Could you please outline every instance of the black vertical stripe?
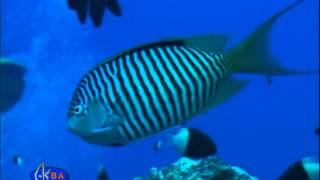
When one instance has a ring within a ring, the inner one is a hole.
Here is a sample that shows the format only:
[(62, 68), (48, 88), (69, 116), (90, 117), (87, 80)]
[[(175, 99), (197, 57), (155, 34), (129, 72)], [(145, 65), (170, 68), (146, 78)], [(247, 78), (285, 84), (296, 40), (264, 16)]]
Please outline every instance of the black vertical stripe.
[(124, 124), (123, 124), (121, 125), (120, 126), (120, 127), (124, 132), (126, 136), (127, 136), (129, 140), (134, 140), (134, 139), (131, 135), (127, 128), (126, 128)]
[(214, 54), (213, 57), (218, 69), (222, 72), (222, 76), (226, 74), (226, 72), (222, 64), (221, 63), (220, 59), (219, 58), (218, 56), (217, 58), (217, 54)]
[[(179, 112), (177, 111), (181, 111), (184, 110), (182, 100), (183, 102), (182, 95), (182, 90), (178, 84), (177, 80), (174, 78), (174, 74), (170, 70), (168, 66), (169, 64), (171, 65), (169, 58), (165, 52), (162, 48), (157, 48), (155, 52), (161, 60), (159, 61), (164, 63), (161, 64), (169, 77), (170, 81), (173, 86), (173, 90), (172, 95), (177, 95), (178, 101), (174, 100), (174, 104), (173, 104), (175, 108), (174, 113), (175, 111), (175, 118), (173, 119), (172, 126), (177, 124), (180, 120), (178, 116)], [(168, 61), (163, 60), (164, 58), (168, 59)], [(163, 51), (163, 54), (161, 54), (161, 51)], [(180, 106), (180, 110), (179, 108)]]
[[(110, 106), (111, 110), (114, 112), (115, 112), (115, 108), (116, 109), (110, 98), (108, 91), (109, 86), (108, 88), (106, 81), (108, 81), (108, 79), (105, 79), (103, 75), (105, 75), (107, 78), (107, 72), (104, 68), (105, 65), (101, 65), (99, 69), (97, 70), (98, 74), (98, 75), (100, 78), (104, 88), (105, 88), (105, 93), (101, 95), (106, 97), (105, 98)], [(133, 139), (133, 138), (125, 127), (124, 129), (123, 127), (125, 135), (129, 140)]]
[(99, 68), (95, 68), (95, 69), (92, 74), (93, 76), (93, 81), (95, 82), (97, 91), (98, 91), (98, 97), (102, 102), (104, 105), (108, 103), (104, 94), (102, 93), (104, 93), (106, 88), (104, 86), (102, 82), (102, 77), (99, 75), (98, 70), (99, 72)]
[[(209, 89), (209, 94), (213, 91), (213, 86), (215, 82), (214, 83), (214, 78), (211, 74), (211, 72), (207, 65), (201, 60), (199, 60), (200, 66), (201, 64), (202, 69), (204, 69), (206, 75), (209, 80), (209, 87), (210, 88), (205, 90), (208, 91)], [(198, 57), (199, 59), (204, 59), (208, 64), (210, 61), (210, 59), (205, 56), (201, 51), (193, 48), (189, 48), (193, 50), (192, 52), (194, 56)], [(205, 93), (204, 100), (205, 104), (211, 96), (209, 95), (209, 97), (206, 97), (207, 93)], [(199, 57), (198, 53), (204, 58)], [(198, 52), (196, 53), (194, 51)]]
[[(124, 94), (125, 98), (127, 101), (130, 107), (127, 108), (130, 108), (132, 110), (134, 117), (134, 119), (129, 118), (128, 121), (130, 121), (132, 125), (133, 124), (132, 121), (137, 121), (138, 125), (142, 128), (144, 134), (139, 134), (139, 137), (141, 137), (145, 135), (146, 134), (148, 134), (148, 130), (141, 121), (141, 119), (138, 115), (138, 113), (133, 101), (133, 99), (131, 98), (129, 93), (126, 87), (125, 88), (125, 83), (123, 78), (121, 74), (119, 74), (119, 79), (118, 77), (120, 84), (121, 88)], [(123, 61), (124, 66), (126, 66), (126, 62), (125, 58), (120, 59)], [(119, 67), (118, 69), (120, 69), (119, 65), (119, 60), (115, 62), (117, 67)], [(130, 72), (125, 70), (126, 74)], [(131, 82), (131, 80), (129, 81)], [(129, 84), (131, 85), (133, 84)]]
[[(174, 104), (173, 95), (172, 95), (170, 90), (167, 84), (164, 80), (165, 79), (163, 74), (160, 71), (155, 62), (156, 60), (151, 54), (150, 50), (149, 48), (146, 52), (146, 56), (151, 60), (151, 62), (155, 68), (154, 67), (155, 72), (159, 75), (160, 83), (168, 97), (171, 105), (173, 106)], [(170, 122), (174, 120), (170, 117), (169, 109), (167, 109), (171, 107), (166, 107), (164, 110), (166, 111), (167, 121), (168, 127), (170, 127)]]
[(225, 75), (226, 74), (229, 72), (230, 67), (228, 62), (224, 55), (225, 54), (220, 53), (219, 55), (220, 59), (220, 61), (225, 69), (226, 71)]
[(96, 96), (96, 97), (100, 97), (102, 91), (100, 86), (99, 85), (98, 80), (94, 72), (95, 71), (97, 70), (93, 70), (91, 73), (91, 75), (93, 78), (93, 82), (98, 92)]
[[(187, 46), (186, 50), (188, 50), (188, 51), (194, 58), (199, 64), (201, 68), (201, 69), (199, 68), (201, 74), (203, 74), (201, 72), (204, 72), (205, 76), (207, 76), (207, 77), (212, 84), (212, 82), (210, 78), (209, 79), (210, 71), (207, 67), (202, 61), (200, 58), (194, 51), (190, 50), (192, 48), (188, 48)], [(208, 100), (207, 97), (208, 86), (206, 78), (202, 75), (203, 78), (205, 78), (201, 80), (203, 80), (204, 89), (203, 87), (203, 104), (206, 104), (207, 100)], [(194, 50), (197, 51), (198, 53), (198, 50)]]
[[(121, 109), (116, 109), (119, 111), (121, 110), (123, 112), (120, 112), (120, 113), (124, 115), (127, 120), (129, 119), (128, 117), (128, 113), (120, 97), (119, 93), (116, 89), (114, 81), (111, 80), (111, 75), (108, 73), (106, 65), (110, 66), (110, 64), (107, 64), (103, 66), (105, 73), (106, 71), (106, 77), (111, 81), (109, 81), (111, 85), (111, 87), (114, 93), (115, 97), (115, 98), (119, 104), (119, 105)], [(132, 130), (134, 131), (135, 135), (138, 135), (139, 133), (138, 131), (132, 123), (133, 122), (129, 121), (131, 127), (133, 127)], [(129, 135), (128, 133), (130, 139), (134, 139), (133, 138), (128, 131)]]
[(85, 102), (85, 98), (83, 93), (80, 88), (79, 86), (77, 89), (77, 92), (79, 93), (77, 93), (79, 97), (78, 98), (80, 99), (81, 103), (84, 103)]
[[(178, 114), (176, 104), (174, 98), (174, 96), (176, 92), (172, 92), (168, 86), (165, 86), (168, 88), (166, 89), (169, 99), (169, 100), (172, 105), (174, 117), (169, 124), (171, 126), (175, 125), (175, 121), (178, 120)], [(155, 53), (165, 72), (168, 76), (174, 87), (174, 89), (177, 89), (178, 85), (177, 84), (174, 80), (174, 79), (173, 75), (172, 75), (164, 61), (163, 61), (160, 53), (158, 49), (153, 49), (153, 50)], [(152, 55), (151, 56), (152, 58)], [(164, 80), (164, 77), (163, 78)]]
[[(200, 96), (198, 109), (202, 107), (206, 102), (207, 98), (206, 96), (207, 86), (207, 81), (205, 76), (206, 76), (207, 73), (203, 66), (203, 64), (202, 62), (196, 54), (191, 50), (187, 47), (183, 47), (187, 55), (187, 51), (189, 53), (190, 61), (193, 65), (194, 69), (200, 78), (202, 82), (203, 88), (202, 86), (202, 91)], [(196, 61), (198, 64), (198, 65), (195, 63)], [(203, 75), (203, 71), (204, 73), (205, 75)]]
[(117, 71), (116, 66), (114, 66), (114, 64), (111, 66), (112, 63), (114, 63), (120, 59), (114, 59), (116, 60), (109, 63), (110, 64), (109, 68), (110, 67), (109, 69), (111, 74), (114, 75), (118, 73), (116, 73)]
[(212, 54), (210, 54), (204, 51), (198, 51), (201, 53), (208, 58), (209, 58), (209, 64), (211, 64), (211, 67), (214, 72), (214, 73), (218, 79), (219, 80), (223, 79), (222, 78), (222, 77), (218, 71), (218, 70), (214, 62), (215, 61)]
[[(177, 51), (181, 54), (182, 54), (182, 56), (178, 54), (175, 50), (174, 48), (173, 51), (172, 51), (175, 56), (178, 58), (181, 65), (185, 71), (187, 75), (190, 79), (191, 80), (195, 91), (195, 96), (197, 100), (198, 98), (197, 99), (198, 95), (198, 91), (197, 82), (196, 78), (192, 75), (191, 71), (188, 67), (188, 66), (185, 61), (189, 61), (188, 60), (185, 54), (182, 53), (180, 49), (177, 48), (179, 47), (175, 47)], [(194, 113), (192, 112), (193, 106), (191, 96), (189, 98), (189, 107), (190, 113)], [(194, 106), (196, 107), (196, 103)]]
[[(135, 54), (131, 54), (130, 57), (132, 63), (132, 67), (134, 68), (137, 75), (138, 81), (139, 81), (142, 88), (144, 92), (145, 97), (148, 99), (148, 103), (151, 104), (150, 98), (151, 100), (151, 93), (149, 92), (147, 87), (144, 81), (143, 80), (141, 72), (140, 73), (139, 68), (136, 61), (143, 61), (143, 59), (141, 59), (137, 58), (135, 62), (135, 58), (132, 56)], [(152, 121), (152, 120), (147, 111), (147, 108), (145, 102), (144, 104), (141, 96), (138, 96), (137, 99), (139, 99), (142, 110), (148, 123), (151, 127), (154, 133), (155, 131), (156, 133), (156, 128)]]
[(213, 71), (214, 69), (216, 76), (217, 74), (217, 76), (220, 81), (223, 77), (222, 71), (220, 70), (219, 69), (218, 65), (215, 64), (217, 64), (215, 58), (212, 56), (215, 56), (211, 54), (209, 55), (211, 60), (210, 63), (212, 66)]
[[(159, 78), (160, 82), (158, 82), (163, 88), (166, 94), (168, 94), (169, 90), (169, 89), (164, 81), (164, 77), (161, 73), (155, 62), (155, 60), (151, 54), (150, 54), (149, 50), (145, 51), (144, 51), (146, 56), (147, 56), (150, 61), (153, 68), (156, 74)], [(170, 126), (170, 115), (168, 107), (165, 105), (165, 101), (164, 97), (161, 93), (159, 88), (155, 88), (156, 94), (159, 98), (159, 99), (161, 106), (162, 110), (164, 111), (168, 126)], [(155, 86), (153, 87), (157, 87), (153, 78), (151, 78), (152, 80), (152, 84)], [(161, 122), (160, 121), (162, 127), (166, 128), (162, 121)]]
[[(179, 79), (183, 85), (184, 88), (186, 89), (188, 98), (191, 99), (191, 90), (187, 88), (187, 83), (179, 69), (176, 64), (180, 62), (174, 62), (173, 58), (172, 58), (167, 50), (168, 49), (163, 49), (163, 51), (165, 55), (170, 63), (170, 64), (176, 73)], [(183, 119), (186, 118), (187, 114), (185, 111), (186, 109), (184, 107), (182, 90), (183, 89), (178, 86), (177, 90), (178, 92), (179, 102), (178, 102), (180, 105), (183, 117), (182, 117)], [(168, 46), (167, 48), (169, 48)]]
[[(134, 83), (133, 76), (130, 72), (129, 68), (128, 67), (128, 62), (126, 61), (132, 61), (131, 56), (132, 55), (127, 55), (129, 59), (128, 59), (125, 57), (123, 57), (123, 62), (124, 72), (126, 73), (128, 80), (129, 86), (132, 88), (133, 92), (133, 93), (138, 101), (139, 102), (135, 102), (141, 107), (142, 107), (143, 101), (138, 97), (140, 97), (138, 88), (137, 87)], [(137, 124), (141, 124), (144, 119), (138, 115), (137, 108), (138, 107), (134, 105), (132, 111), (134, 111), (134, 116), (137, 115), (136, 120), (140, 122)], [(132, 120), (133, 122), (134, 120), (134, 119)]]
[[(104, 71), (103, 67), (101, 70), (100, 68), (98, 69), (97, 70), (98, 75), (101, 80), (101, 82), (105, 91), (104, 92), (106, 93), (102, 94), (101, 92), (101, 96), (105, 96), (103, 97), (107, 100), (108, 104), (112, 107), (111, 108), (113, 112), (115, 108), (111, 100), (107, 90), (108, 90), (107, 82), (106, 84), (107, 79), (104, 79), (103, 74), (106, 76), (107, 72), (105, 71)], [(102, 68), (103, 66), (104, 66), (103, 64)]]
[(159, 100), (160, 104), (161, 104), (161, 108), (164, 108), (164, 102), (161, 97), (159, 90), (150, 72), (150, 70), (148, 70), (147, 63), (146, 65), (145, 58), (144, 60), (140, 51), (138, 54), (138, 59), (141, 59), (141, 63), (143, 66), (145, 70), (147, 77), (149, 80), (150, 84), (154, 90), (158, 99), (153, 99), (151, 103), (152, 104), (151, 107), (154, 114), (157, 120), (158, 123), (159, 121), (160, 128), (163, 129), (164, 127), (164, 125), (160, 116), (160, 115), (155, 106), (155, 101)]
[[(119, 99), (119, 103), (121, 100), (122, 105), (120, 107), (119, 112), (120, 110), (124, 112), (125, 112), (125, 119), (127, 120), (129, 127), (133, 130), (136, 137), (137, 138), (143, 137), (143, 134), (140, 134), (138, 127), (132, 122), (136, 120), (133, 120), (131, 119), (127, 108), (124, 102), (122, 101), (127, 101), (127, 96), (124, 97), (125, 99), (120, 98), (123, 97), (124, 93), (124, 92), (120, 83), (120, 88), (119, 86), (116, 92), (114, 92), (116, 100), (117, 99)], [(109, 70), (112, 75), (112, 77), (117, 79), (118, 81), (121, 73), (117, 73), (117, 67), (119, 70), (119, 65), (118, 67), (117, 62), (119, 62), (119, 59), (115, 60), (117, 61), (113, 61), (110, 63)], [(112, 83), (116, 85), (113, 80)], [(112, 69), (110, 68), (111, 66), (112, 63)], [(130, 108), (129, 106), (128, 108)]]
[(87, 100), (91, 99), (90, 98), (89, 92), (87, 91), (89, 91), (86, 86), (85, 84), (81, 84), (80, 83), (79, 88), (82, 88), (83, 89), (85, 94), (83, 95), (85, 95)]
[[(180, 51), (186, 58), (191, 65), (193, 69), (201, 80), (203, 85), (203, 87), (206, 87), (205, 77), (204, 77), (200, 71), (202, 70), (200, 69), (199, 69), (193, 61), (197, 60), (194, 58), (196, 57), (191, 57), (184, 51), (188, 51), (189, 53), (191, 52), (183, 47), (178, 47)], [(200, 110), (199, 109), (201, 105), (201, 95), (197, 94), (198, 96), (196, 106), (196, 110)], [(200, 93), (205, 94), (205, 92), (203, 91)], [(197, 87), (198, 86), (194, 87), (197, 88)], [(204, 91), (205, 88), (203, 88)]]
[(215, 76), (211, 78), (214, 78), (210, 80), (212, 80), (210, 87), (209, 94), (209, 98), (212, 98), (215, 91), (216, 91), (217, 85), (220, 79), (221, 80), (222, 78), (219, 73), (214, 64), (212, 61), (213, 61), (213, 57), (206, 52), (204, 51), (199, 51), (197, 52), (201, 54), (201, 55), (207, 59), (208, 59), (208, 64), (212, 66), (209, 67), (211, 68), (213, 72), (213, 76)]
[(89, 96), (91, 93), (92, 97), (88, 96), (91, 98), (94, 98), (95, 96), (95, 92), (92, 86), (92, 82), (90, 76), (89, 78), (90, 74), (89, 73), (86, 77), (87, 81), (87, 85), (89, 87), (87, 89), (89, 93)]

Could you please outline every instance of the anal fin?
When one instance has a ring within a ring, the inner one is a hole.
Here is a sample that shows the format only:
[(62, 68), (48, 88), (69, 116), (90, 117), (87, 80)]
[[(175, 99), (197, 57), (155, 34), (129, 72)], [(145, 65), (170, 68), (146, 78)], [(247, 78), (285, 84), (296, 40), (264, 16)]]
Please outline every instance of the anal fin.
[(225, 79), (220, 82), (214, 95), (206, 106), (202, 112), (206, 112), (207, 111), (213, 107), (217, 106), (223, 103), (235, 95), (240, 91), (247, 85), (249, 81), (248, 80), (238, 79), (231, 77)]

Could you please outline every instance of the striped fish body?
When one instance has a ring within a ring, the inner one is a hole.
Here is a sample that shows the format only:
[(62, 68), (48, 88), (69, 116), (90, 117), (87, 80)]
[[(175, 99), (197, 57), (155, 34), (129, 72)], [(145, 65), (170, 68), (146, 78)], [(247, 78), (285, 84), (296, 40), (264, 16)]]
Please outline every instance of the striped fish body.
[(266, 75), (293, 75), (310, 73), (310, 71), (298, 71), (285, 68), (274, 59), (269, 50), (268, 41), (272, 26), (278, 18), (303, 2), (297, 1), (272, 16), (262, 24), (246, 38), (236, 46), (229, 49), (224, 56), (221, 52), (225, 52), (224, 48), (229, 38), (224, 35), (196, 36), (180, 40), (164, 41), (150, 44), (133, 49), (112, 58), (92, 69), (80, 82), (75, 92), (69, 107), (68, 125), (71, 130), (89, 142), (101, 144), (124, 144), (136, 139), (142, 138), (182, 123), (197, 114), (213, 106), (223, 102), (236, 93), (246, 85), (246, 81), (232, 78), (225, 78), (231, 73), (244, 73)]
[(219, 81), (224, 78), (229, 71), (228, 64), (223, 54), (214, 54), (185, 45), (183, 41), (170, 41), (150, 44), (131, 50), (113, 58), (91, 70), (83, 79), (76, 91), (75, 96), (82, 103), (86, 103), (94, 99), (101, 99), (112, 112), (121, 113), (121, 118), (125, 119), (124, 123), (117, 127), (117, 131), (120, 137), (128, 142), (137, 139), (142, 138), (182, 123), (196, 114), (208, 105), (213, 97)]

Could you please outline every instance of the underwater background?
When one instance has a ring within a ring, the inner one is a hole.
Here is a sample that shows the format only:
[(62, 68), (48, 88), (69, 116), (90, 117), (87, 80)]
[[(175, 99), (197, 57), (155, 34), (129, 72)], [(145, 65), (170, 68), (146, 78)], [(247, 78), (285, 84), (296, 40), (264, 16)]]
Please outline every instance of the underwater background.
[[(101, 28), (95, 28), (89, 20), (84, 26), (79, 23), (75, 13), (68, 8), (65, 0), (1, 0), (1, 39), (2, 57), (26, 67), (25, 80), (25, 88), (21, 100), (9, 111), (1, 114), (1, 179), (6, 180), (29, 179), (30, 172), (38, 167), (42, 161), (48, 166), (64, 168), (69, 174), (71, 179), (87, 180), (96, 179), (98, 166), (102, 164), (106, 167), (110, 179), (131, 179), (136, 176), (148, 174), (150, 168), (164, 166), (177, 160), (180, 156), (170, 148), (155, 153), (153, 146), (155, 141), (165, 133), (137, 141), (124, 147), (105, 147), (87, 143), (66, 130), (66, 120), (67, 109), (73, 92), (78, 82), (94, 65), (119, 52), (145, 43), (170, 37), (225, 33), (230, 35), (231, 40), (228, 46), (232, 47), (273, 14), (293, 3), (294, 0), (244, 0), (240, 1), (234, 0), (138, 0), (134, 1), (124, 0), (119, 1), (123, 11), (123, 17), (115, 17), (106, 11)], [(270, 85), (265, 76), (241, 75), (251, 81), (248, 86), (235, 96), (219, 106), (188, 121), (185, 126), (198, 128), (209, 134), (218, 146), (218, 155), (230, 164), (238, 166), (260, 179), (275, 179), (291, 164), (307, 156), (319, 156), (319, 140), (313, 130), (319, 126), (319, 73), (310, 75), (273, 77)], [(319, 2), (315, 0), (308, 0), (280, 18), (273, 27), (271, 35), (271, 46), (272, 54), (288, 67), (296, 69), (319, 69)], [(23, 166), (16, 166), (11, 159), (19, 154), (24, 161)]]

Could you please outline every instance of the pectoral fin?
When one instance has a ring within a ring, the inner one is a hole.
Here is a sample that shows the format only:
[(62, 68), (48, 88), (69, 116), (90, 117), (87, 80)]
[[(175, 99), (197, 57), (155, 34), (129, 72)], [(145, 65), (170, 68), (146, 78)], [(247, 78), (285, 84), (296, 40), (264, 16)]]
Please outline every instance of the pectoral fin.
[(89, 135), (87, 136), (81, 137), (85, 140), (90, 143), (102, 145), (105, 145), (112, 146), (116, 144), (126, 145), (129, 142), (127, 142), (119, 136), (116, 128), (112, 127), (107, 127), (109, 128), (103, 128), (96, 130)]
[(236, 94), (241, 90), (247, 85), (249, 81), (247, 80), (236, 79), (231, 77), (223, 80), (221, 82), (218, 86), (214, 96), (211, 100), (206, 106), (203, 111), (199, 112), (200, 113), (206, 112), (207, 111), (213, 107), (217, 106), (229, 99)]
[(115, 100), (114, 104), (115, 108), (114, 110), (115, 112), (110, 113), (108, 116), (108, 120), (109, 122), (107, 123), (111, 125), (109, 126), (118, 126), (122, 124), (126, 121), (126, 117), (123, 114), (121, 110), (121, 108), (119, 104), (119, 101), (117, 100)]
[(218, 87), (215, 95), (211, 104), (212, 106), (216, 106), (224, 102), (229, 99), (236, 94), (241, 90), (247, 85), (249, 81), (248, 80), (236, 79), (232, 77), (231, 77), (223, 80)]
[(110, 114), (105, 121), (105, 122), (102, 127), (117, 127), (124, 123), (125, 120), (123, 119), (119, 116), (115, 114)]

